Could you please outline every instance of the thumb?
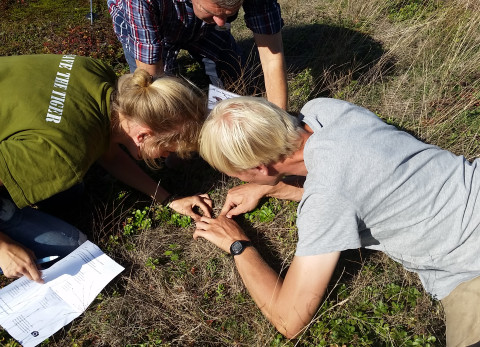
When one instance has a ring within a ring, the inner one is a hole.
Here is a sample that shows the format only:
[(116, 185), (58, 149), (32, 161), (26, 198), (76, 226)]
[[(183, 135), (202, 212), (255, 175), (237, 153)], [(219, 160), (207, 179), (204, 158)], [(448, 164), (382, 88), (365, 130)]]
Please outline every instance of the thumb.
[(235, 216), (239, 215), (245, 212), (241, 206), (236, 206), (234, 207), (222, 214), (222, 213), (220, 214), (226, 216), (227, 218), (231, 218)]

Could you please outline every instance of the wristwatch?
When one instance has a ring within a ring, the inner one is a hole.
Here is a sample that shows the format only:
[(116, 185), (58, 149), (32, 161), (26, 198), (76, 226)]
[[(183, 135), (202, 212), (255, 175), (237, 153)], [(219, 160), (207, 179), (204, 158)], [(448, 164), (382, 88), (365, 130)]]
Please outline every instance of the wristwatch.
[(253, 244), (249, 241), (245, 240), (236, 240), (238, 241), (233, 242), (230, 247), (230, 251), (231, 255), (236, 256), (234, 255), (239, 255), (248, 247), (252, 245)]

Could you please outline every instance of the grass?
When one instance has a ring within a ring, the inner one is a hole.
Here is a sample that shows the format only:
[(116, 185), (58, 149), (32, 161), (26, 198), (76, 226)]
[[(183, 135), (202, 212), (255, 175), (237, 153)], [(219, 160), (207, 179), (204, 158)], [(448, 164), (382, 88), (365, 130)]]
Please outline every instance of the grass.
[[(191, 220), (154, 205), (146, 198), (114, 181), (95, 166), (86, 179), (85, 199), (65, 218), (89, 233), (90, 238), (127, 269), (107, 286), (82, 316), (45, 342), (47, 346), (445, 346), (443, 312), (440, 304), (425, 293), (416, 275), (404, 271), (400, 266), (379, 253), (355, 250), (343, 253), (325, 300), (305, 333), (296, 340), (288, 341), (274, 330), (256, 307), (246, 291), (230, 257), (203, 240), (193, 241), (191, 237), (194, 227)], [(288, 72), (291, 112), (297, 112), (306, 101), (318, 96), (342, 98), (371, 109), (386, 121), (402, 128), (426, 141), (473, 159), (479, 155), (480, 95), (480, 10), (478, 2), (466, 0), (306, 0), (280, 0), (285, 26), (283, 33)], [(89, 11), (88, 1), (0, 0), (2, 15), (0, 22), (0, 55), (40, 53), (72, 53), (92, 56), (108, 61), (119, 75), (127, 70), (120, 46), (116, 40), (104, 2), (96, 2), (94, 10), (99, 16), (92, 27), (85, 16)], [(266, 198), (256, 210), (237, 218), (268, 263), (284, 275), (294, 254), (296, 238), (295, 203)], [(227, 190), (239, 182), (213, 171), (199, 159), (193, 159), (182, 171), (162, 170), (151, 174), (167, 188), (180, 194), (208, 192), (214, 200), (217, 214), (220, 209)], [(183, 53), (181, 57), (185, 75), (201, 85), (206, 85), (199, 66)], [(249, 32), (240, 19), (234, 22), (233, 31), (247, 52), (254, 52)], [(17, 345), (5, 332), (0, 330), (0, 344), (7, 346)]]

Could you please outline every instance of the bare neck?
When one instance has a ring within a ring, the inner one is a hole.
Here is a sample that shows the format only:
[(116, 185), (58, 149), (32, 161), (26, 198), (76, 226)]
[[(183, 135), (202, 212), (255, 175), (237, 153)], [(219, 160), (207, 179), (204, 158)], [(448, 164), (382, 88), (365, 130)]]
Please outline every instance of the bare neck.
[(304, 160), (304, 147), (308, 139), (313, 133), (312, 129), (306, 125), (305, 126), (304, 131), (301, 131), (301, 144), (299, 149), (282, 161), (273, 164), (272, 167), (276, 169), (279, 172), (281, 172), (285, 175), (289, 175), (306, 176), (308, 172), (305, 165)]

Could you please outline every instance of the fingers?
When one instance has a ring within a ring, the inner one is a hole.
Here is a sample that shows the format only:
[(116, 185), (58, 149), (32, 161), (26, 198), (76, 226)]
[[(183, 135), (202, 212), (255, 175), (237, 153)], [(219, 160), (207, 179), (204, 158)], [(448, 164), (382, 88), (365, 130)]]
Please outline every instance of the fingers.
[(33, 260), (29, 260), (31, 261), (26, 262), (22, 265), (17, 265), (12, 268), (10, 267), (4, 270), (4, 275), (8, 278), (19, 278), (23, 276), (27, 277), (30, 280), (34, 281), (38, 283), (45, 283), (41, 276), (41, 271), (37, 267)]
[(195, 230), (193, 234), (193, 238), (194, 240), (198, 240), (199, 235), (198, 234), (197, 230)]
[[(37, 263), (35, 262), (34, 266), (28, 269), (33, 281), (37, 282), (38, 283), (44, 283), (44, 281), (42, 278), (42, 274), (40, 268), (39, 270), (39, 265), (35, 264)], [(35, 259), (36, 262), (36, 256), (34, 259)]]
[(221, 210), (220, 215), (224, 215), (229, 218), (252, 210), (258, 205), (259, 201), (263, 195), (258, 189), (253, 189), (257, 186), (250, 184), (240, 185), (229, 190), (224, 205)]
[(206, 203), (211, 209), (213, 206), (213, 202), (210, 198), (208, 194), (199, 194), (198, 196), (202, 198), (203, 202)]
[(233, 208), (224, 215), (228, 218), (232, 218), (235, 216), (242, 214), (249, 211), (242, 206), (236, 206)]
[[(209, 224), (213, 219), (210, 217), (205, 216), (201, 216), (200, 221), (206, 223), (204, 224)], [(197, 225), (199, 224), (198, 222)]]
[(31, 280), (41, 283), (43, 283), (41, 277), (41, 273), (37, 268), (35, 261), (36, 258), (33, 251), (17, 243), (5, 235), (0, 233), (0, 265), (6, 277), (13, 278), (24, 276)]
[(233, 219), (229, 219), (224, 216), (220, 216), (215, 219), (202, 216), (196, 224), (196, 229), (192, 236), (196, 240), (201, 237), (214, 244), (218, 247), (227, 252), (229, 252), (230, 245), (236, 240), (247, 239), (243, 231), (240, 227)]
[(211, 228), (209, 224), (201, 222), (200, 221), (197, 225), (196, 229), (193, 234), (193, 236), (194, 240), (198, 240), (200, 237), (214, 244), (218, 247), (224, 250), (223, 240), (225, 239), (225, 235), (223, 233), (219, 233), (218, 230), (216, 231)]
[(211, 207), (206, 203), (202, 201), (199, 201), (190, 206), (189, 209), (184, 213), (189, 216), (196, 221), (199, 221), (202, 216), (202, 215), (196, 213), (193, 209), (194, 206), (198, 207), (201, 211), (203, 215), (210, 218), (211, 216)]
[(231, 211), (233, 208), (234, 210), (237, 205), (232, 202), (228, 200), (228, 196), (227, 199), (220, 213), (220, 215), (224, 215), (228, 217), (229, 218), (231, 218), (232, 214)]
[(181, 198), (176, 199), (170, 203), (170, 207), (177, 212), (186, 215), (190, 217), (196, 221), (202, 216), (194, 211), (194, 207), (198, 207), (203, 215), (211, 217), (211, 213), (213, 204), (212, 200), (209, 198), (208, 194), (200, 194), (198, 195)]
[(224, 216), (228, 218), (233, 218), (233, 217), (244, 213), (249, 211), (250, 209), (245, 207), (244, 205), (232, 205), (228, 207), (228, 208), (224, 206), (220, 214), (222, 216)]
[(42, 279), (40, 270), (37, 268), (35, 264), (32, 265), (34, 266), (29, 266), (24, 270), (26, 270), (23, 274), (28, 278), (38, 283), (44, 283), (44, 280)]
[(197, 236), (202, 236), (202, 238), (204, 233), (210, 233), (212, 230), (212, 228), (215, 224), (215, 219), (207, 218), (209, 217), (202, 216), (199, 221), (197, 221), (195, 225), (196, 227), (194, 234), (194, 235), (195, 240)]
[[(204, 216), (211, 217), (212, 204), (212, 200), (208, 198), (208, 195), (207, 198), (203, 197), (199, 198), (199, 201), (194, 205), (198, 207), (202, 210)], [(199, 217), (201, 216), (195, 215)]]
[(194, 240), (198, 240), (199, 237), (202, 237), (208, 240), (209, 232), (207, 231), (208, 225), (208, 223), (202, 222), (197, 222), (196, 224), (196, 228), (193, 234), (193, 236)]

